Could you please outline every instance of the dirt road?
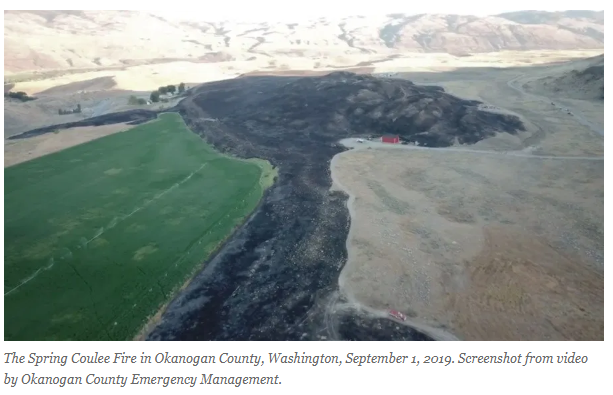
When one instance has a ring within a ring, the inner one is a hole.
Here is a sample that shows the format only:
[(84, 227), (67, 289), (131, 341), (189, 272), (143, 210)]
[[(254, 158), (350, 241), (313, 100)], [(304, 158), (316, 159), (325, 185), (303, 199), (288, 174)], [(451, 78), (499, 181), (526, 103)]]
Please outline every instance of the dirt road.
[(572, 115), (568, 114), (569, 116), (573, 116), (579, 123), (587, 127), (599, 135), (604, 136), (604, 131), (586, 119), (580, 111), (575, 108), (572, 108), (567, 105), (561, 104), (547, 97), (526, 92), (518, 83), (518, 80), (524, 76), (519, 76), (507, 82), (509, 87), (515, 90), (523, 95), (531, 97), (542, 101), (548, 103), (550, 103), (558, 109), (563, 111), (563, 110), (567, 109), (571, 111)]
[(340, 141), (341, 144), (349, 148), (359, 150), (363, 149), (376, 148), (412, 150), (436, 152), (443, 153), (455, 152), (466, 153), (470, 153), (482, 155), (490, 155), (506, 157), (516, 157), (534, 159), (572, 160), (604, 161), (604, 156), (569, 156), (541, 155), (510, 151), (495, 151), (477, 150), (465, 148), (456, 148), (452, 147), (440, 148), (423, 147), (407, 144), (408, 145), (400, 144), (393, 145), (372, 141), (365, 141), (362, 143), (357, 143), (355, 138), (348, 138)]

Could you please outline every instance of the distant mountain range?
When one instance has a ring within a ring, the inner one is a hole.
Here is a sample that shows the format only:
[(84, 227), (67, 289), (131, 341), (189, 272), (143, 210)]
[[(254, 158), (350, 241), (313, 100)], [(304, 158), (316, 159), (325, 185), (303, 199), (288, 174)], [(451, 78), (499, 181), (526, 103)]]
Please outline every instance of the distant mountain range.
[(504, 50), (567, 49), (585, 49), (604, 48), (604, 11), (566, 11), (562, 12), (522, 11), (483, 17), (464, 15), (428, 14), (415, 15), (393, 14), (382, 16), (356, 16), (337, 19), (324, 18), (302, 23), (255, 23), (190, 21), (168, 18), (163, 15), (136, 11), (5, 11), (5, 73), (53, 69), (110, 67), (184, 60), (207, 62), (230, 60), (248, 60), (279, 56), (294, 56), (326, 59), (355, 54), (392, 55), (410, 52), (445, 52), (456, 55)]

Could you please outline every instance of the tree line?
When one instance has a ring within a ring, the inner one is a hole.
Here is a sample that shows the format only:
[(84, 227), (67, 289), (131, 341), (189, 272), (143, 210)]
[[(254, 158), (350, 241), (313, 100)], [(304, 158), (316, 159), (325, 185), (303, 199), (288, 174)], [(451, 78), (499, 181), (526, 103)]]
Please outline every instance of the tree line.
[(160, 100), (160, 95), (163, 95), (169, 93), (174, 95), (176, 91), (179, 95), (185, 91), (185, 84), (183, 83), (179, 83), (178, 87), (174, 85), (169, 85), (160, 87), (155, 91), (151, 92), (150, 96), (150, 100), (153, 102), (159, 102)]
[(25, 93), (26, 92), (20, 91), (18, 92), (5, 92), (4, 95), (6, 97), (15, 99), (19, 100), (23, 102), (34, 100), (37, 98), (29, 96)]

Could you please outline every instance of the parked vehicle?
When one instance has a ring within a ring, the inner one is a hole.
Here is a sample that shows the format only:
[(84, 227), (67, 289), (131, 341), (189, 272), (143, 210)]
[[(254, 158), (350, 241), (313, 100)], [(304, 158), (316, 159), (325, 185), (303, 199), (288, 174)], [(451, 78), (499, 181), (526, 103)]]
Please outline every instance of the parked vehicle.
[(406, 315), (396, 310), (389, 310), (388, 312), (390, 316), (398, 320), (402, 321), (406, 321)]

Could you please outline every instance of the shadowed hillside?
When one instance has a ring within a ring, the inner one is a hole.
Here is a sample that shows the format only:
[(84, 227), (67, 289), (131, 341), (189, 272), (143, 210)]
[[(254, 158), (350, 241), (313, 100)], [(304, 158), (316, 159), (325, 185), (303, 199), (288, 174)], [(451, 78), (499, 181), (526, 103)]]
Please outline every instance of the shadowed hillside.
[(538, 79), (526, 85), (528, 89), (540, 89), (553, 95), (585, 100), (604, 100), (604, 54), (593, 58), (565, 63), (552, 71), (550, 75)]

